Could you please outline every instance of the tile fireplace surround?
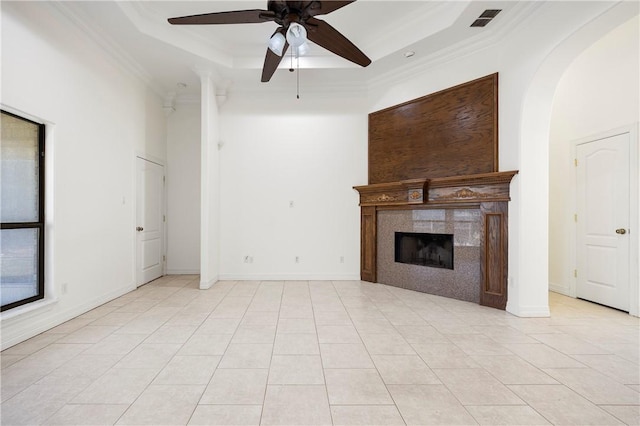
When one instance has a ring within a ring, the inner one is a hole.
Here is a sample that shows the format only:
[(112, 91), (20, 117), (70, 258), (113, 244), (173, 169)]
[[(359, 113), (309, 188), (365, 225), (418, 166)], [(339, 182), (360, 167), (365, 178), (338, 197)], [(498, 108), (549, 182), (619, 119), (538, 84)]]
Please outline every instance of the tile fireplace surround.
[[(361, 219), (361, 279), (473, 302), (505, 310), (507, 299), (508, 207), (510, 182), (517, 172), (510, 171), (432, 179), (418, 179), (353, 187), (360, 193)], [(394, 235), (396, 231), (415, 232), (454, 233), (454, 270), (448, 270), (396, 263), (394, 259)]]
[[(476, 303), (480, 303), (480, 239), (482, 216), (478, 209), (425, 209), (421, 210), (383, 210), (378, 212), (377, 223), (377, 281), (380, 283), (422, 292)], [(454, 270), (395, 262), (395, 232), (441, 233), (454, 235)]]

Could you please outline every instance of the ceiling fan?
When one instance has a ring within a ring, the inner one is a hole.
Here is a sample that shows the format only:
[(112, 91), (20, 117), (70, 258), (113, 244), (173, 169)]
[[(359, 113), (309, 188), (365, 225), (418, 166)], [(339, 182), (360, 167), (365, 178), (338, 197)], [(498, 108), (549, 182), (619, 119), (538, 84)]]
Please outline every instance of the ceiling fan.
[(267, 10), (258, 9), (211, 13), (172, 18), (168, 19), (169, 23), (175, 25), (194, 25), (259, 23), (272, 21), (276, 22), (279, 26), (271, 37), (265, 58), (261, 81), (268, 82), (274, 73), (290, 45), (294, 48), (297, 56), (307, 39), (336, 54), (365, 68), (372, 62), (364, 53), (343, 35), (326, 22), (315, 18), (315, 16), (330, 13), (356, 1), (300, 1), (270, 0), (267, 4)]

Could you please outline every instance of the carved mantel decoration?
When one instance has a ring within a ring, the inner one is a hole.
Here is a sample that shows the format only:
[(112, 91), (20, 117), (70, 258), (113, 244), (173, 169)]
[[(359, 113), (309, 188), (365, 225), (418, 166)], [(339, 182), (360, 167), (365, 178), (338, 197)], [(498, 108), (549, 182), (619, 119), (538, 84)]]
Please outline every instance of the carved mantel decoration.
[[(361, 219), (361, 278), (367, 281), (376, 282), (377, 269), (376, 246), (377, 211), (384, 210), (405, 209), (456, 208), (462, 207), (479, 209), (482, 213), (481, 258), (480, 262), (481, 284), (480, 304), (505, 310), (507, 298), (508, 203), (510, 199), (509, 184), (518, 171), (507, 171), (445, 178), (423, 179), (415, 179), (397, 182), (353, 187), (360, 193)], [(414, 193), (419, 193), (421, 197), (413, 197)]]
[(360, 194), (360, 206), (401, 206), (418, 204), (467, 203), (490, 202), (488, 201), (500, 202), (509, 201), (509, 183), (517, 171), (508, 171), (462, 176), (428, 179), (415, 179), (396, 182), (367, 185), (354, 187)]

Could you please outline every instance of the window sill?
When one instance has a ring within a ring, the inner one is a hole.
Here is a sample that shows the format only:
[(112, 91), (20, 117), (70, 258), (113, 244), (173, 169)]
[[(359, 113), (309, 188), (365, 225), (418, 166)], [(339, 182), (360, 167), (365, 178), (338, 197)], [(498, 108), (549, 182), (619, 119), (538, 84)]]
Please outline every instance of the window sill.
[(0, 323), (19, 317), (26, 316), (30, 316), (29, 314), (35, 315), (48, 310), (52, 308), (52, 306), (58, 302), (58, 298), (52, 298), (50, 299), (46, 299), (34, 302), (0, 313)]

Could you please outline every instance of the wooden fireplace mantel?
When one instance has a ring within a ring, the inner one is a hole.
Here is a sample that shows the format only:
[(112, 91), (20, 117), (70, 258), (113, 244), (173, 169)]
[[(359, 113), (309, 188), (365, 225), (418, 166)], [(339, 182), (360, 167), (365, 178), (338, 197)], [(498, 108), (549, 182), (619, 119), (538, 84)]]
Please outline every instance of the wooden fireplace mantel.
[(508, 171), (429, 179), (414, 179), (388, 183), (382, 183), (353, 187), (360, 193), (361, 219), (361, 280), (376, 282), (377, 258), (377, 211), (393, 209), (456, 208), (461, 207), (477, 208), (482, 212), (483, 222), (481, 240), (481, 287), (480, 304), (505, 310), (507, 298), (508, 208), (510, 182), (518, 171)]
[(398, 206), (422, 204), (474, 203), (495, 202), (509, 202), (509, 184), (518, 171), (509, 171), (462, 176), (428, 179), (415, 179), (396, 182), (367, 185), (353, 187), (360, 193), (360, 206)]

